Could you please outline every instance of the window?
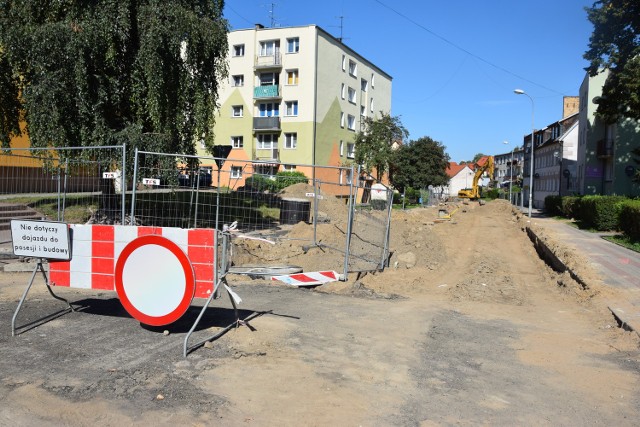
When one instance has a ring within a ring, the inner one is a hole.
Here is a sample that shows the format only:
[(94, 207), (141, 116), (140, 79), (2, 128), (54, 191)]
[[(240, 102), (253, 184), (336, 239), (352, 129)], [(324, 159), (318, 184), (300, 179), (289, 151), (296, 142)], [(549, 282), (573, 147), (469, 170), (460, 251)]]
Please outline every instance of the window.
[(297, 133), (285, 133), (285, 149), (293, 149), (297, 148)]
[(231, 144), (233, 148), (243, 148), (243, 136), (232, 136), (231, 139)]
[(242, 167), (238, 166), (232, 166), (231, 169), (231, 178), (241, 178), (242, 176)]
[(299, 39), (300, 38), (297, 37), (293, 38), (288, 38), (287, 41), (287, 53), (298, 53), (299, 51)]
[(275, 85), (279, 84), (279, 75), (280, 74), (271, 72), (269, 73), (261, 73), (260, 76), (260, 86), (266, 86)]
[(370, 104), (370, 112), (373, 113), (374, 113), (374, 100), (372, 97), (369, 102)]
[(241, 57), (244, 56), (245, 50), (245, 46), (244, 44), (240, 44), (238, 45), (234, 45), (233, 48), (233, 56), (237, 57)]
[(346, 180), (346, 184), (351, 184), (352, 182), (352, 175), (351, 170), (345, 170)]
[(259, 164), (261, 165), (256, 164), (255, 166), (254, 164), (254, 173), (258, 175), (262, 175), (271, 177), (275, 177), (276, 173), (277, 173), (278, 165), (271, 165)]
[(361, 106), (360, 109), (360, 114), (362, 118), (366, 117), (366, 110), (365, 106)]
[(258, 141), (257, 148), (260, 149), (268, 149), (277, 148), (278, 140), (278, 134), (257, 134), (257, 143)]
[(287, 85), (297, 85), (298, 83), (298, 69), (294, 69), (292, 70), (288, 70), (287, 73)]
[(352, 159), (355, 157), (355, 143), (347, 143), (347, 158)]
[(279, 115), (279, 104), (277, 103), (260, 103), (259, 106), (259, 116), (262, 117), (278, 117)]
[(375, 84), (375, 76), (372, 72), (371, 79), (371, 87), (374, 88)]
[(233, 86), (235, 87), (239, 87), (244, 86), (244, 75), (234, 75), (233, 77), (232, 75), (233, 81)]
[(271, 56), (275, 55), (279, 53), (279, 40), (270, 40), (268, 41), (260, 42), (260, 49), (259, 56)]
[(348, 87), (348, 101), (355, 104), (356, 102), (356, 92), (354, 88)]
[(344, 112), (341, 112), (340, 115), (340, 125), (343, 129), (345, 125), (345, 117)]
[(345, 98), (346, 90), (346, 85), (343, 83), (342, 82), (341, 89), (341, 97), (344, 101)]
[(367, 80), (363, 79), (361, 79), (361, 89), (363, 92), (367, 92), (368, 88), (368, 84)]
[(284, 164), (283, 167), (283, 171), (290, 172), (296, 171), (296, 165), (290, 165)]
[(346, 56), (344, 55), (342, 55), (342, 71), (345, 71), (346, 69)]
[(286, 116), (298, 116), (298, 101), (287, 101), (285, 102), (286, 108)]
[(232, 116), (235, 117), (242, 117), (243, 115), (243, 106), (241, 105), (234, 105), (236, 106), (232, 106)]
[(347, 126), (349, 130), (355, 130), (355, 116), (349, 114), (347, 117)]
[(344, 141), (340, 140), (339, 147), (339, 152), (341, 158), (344, 154)]
[(357, 74), (357, 65), (355, 61), (349, 60), (349, 75), (353, 76), (354, 78)]

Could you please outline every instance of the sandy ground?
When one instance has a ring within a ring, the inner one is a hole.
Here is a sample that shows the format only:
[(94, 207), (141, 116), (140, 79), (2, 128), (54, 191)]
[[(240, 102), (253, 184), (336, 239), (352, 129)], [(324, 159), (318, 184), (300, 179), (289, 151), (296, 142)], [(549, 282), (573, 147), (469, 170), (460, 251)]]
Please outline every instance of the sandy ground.
[[(525, 222), (507, 204), (496, 201), (483, 206), (462, 204), (451, 221), (437, 222), (437, 208), (393, 213), (390, 268), (382, 272), (305, 290), (232, 276), (230, 282), (242, 297), (243, 317), (253, 312), (266, 312), (210, 345), (182, 358), (182, 339), (197, 313), (195, 307), (178, 323), (161, 329), (144, 328), (125, 313), (114, 294), (60, 288), (59, 294), (75, 302), (79, 310), (11, 338), (11, 316), (31, 274), (0, 274), (0, 418), (0, 425), (256, 425), (424, 426), (455, 425), (636, 425), (640, 412), (640, 341), (635, 333), (619, 330), (605, 303), (616, 294), (602, 285), (583, 259), (567, 251), (550, 235), (544, 236), (589, 285), (586, 290), (567, 275), (555, 274), (538, 258), (523, 229)], [(258, 251), (266, 259), (301, 264), (307, 269), (322, 265), (333, 266), (337, 255), (302, 248), (291, 242)], [(48, 296), (40, 281), (28, 300), (18, 322), (22, 325), (64, 307)], [(234, 319), (227, 300), (221, 299), (205, 314), (199, 336), (206, 337)], [(239, 243), (236, 248), (237, 260), (256, 260), (256, 243)], [(301, 223), (290, 232), (306, 233)]]

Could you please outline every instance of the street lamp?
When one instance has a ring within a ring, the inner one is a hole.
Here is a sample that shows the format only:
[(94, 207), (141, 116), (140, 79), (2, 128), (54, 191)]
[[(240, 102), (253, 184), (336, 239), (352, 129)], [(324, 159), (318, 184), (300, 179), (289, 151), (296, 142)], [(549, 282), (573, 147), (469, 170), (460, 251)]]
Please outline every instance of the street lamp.
[(532, 98), (526, 93), (520, 89), (515, 89), (514, 93), (518, 95), (525, 95), (530, 99), (532, 107), (532, 132), (531, 137), (530, 174), (529, 197), (528, 216), (530, 220), (532, 215), (533, 193), (533, 183), (534, 175), (533, 177), (534, 167), (534, 154), (535, 144), (534, 139), (535, 135), (534, 118), (534, 102)]
[[(516, 147), (514, 147), (511, 152), (510, 171), (509, 190), (509, 201), (512, 205), (512, 190), (513, 170), (513, 159), (514, 151)], [(507, 141), (503, 141), (503, 144), (509, 144), (509, 142)]]

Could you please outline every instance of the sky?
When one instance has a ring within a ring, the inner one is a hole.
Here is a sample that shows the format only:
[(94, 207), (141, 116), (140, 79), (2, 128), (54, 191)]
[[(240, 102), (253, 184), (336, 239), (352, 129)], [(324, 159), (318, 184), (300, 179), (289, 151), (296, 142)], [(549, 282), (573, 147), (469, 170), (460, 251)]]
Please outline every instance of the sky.
[[(471, 160), (476, 153), (502, 154), (522, 145), (524, 136), (531, 133), (532, 113), (536, 130), (543, 128), (562, 118), (562, 96), (577, 96), (588, 64), (583, 58), (593, 29), (583, 8), (592, 6), (593, 0), (328, 0), (321, 1), (278, 0), (226, 0), (224, 14), (232, 30), (249, 28), (258, 23), (283, 27), (315, 24), (337, 37), (342, 35), (344, 43), (392, 76), (392, 116), (398, 116), (409, 132), (409, 140), (429, 137), (443, 144), (452, 161)], [(513, 93), (514, 89), (522, 89), (533, 99)]]

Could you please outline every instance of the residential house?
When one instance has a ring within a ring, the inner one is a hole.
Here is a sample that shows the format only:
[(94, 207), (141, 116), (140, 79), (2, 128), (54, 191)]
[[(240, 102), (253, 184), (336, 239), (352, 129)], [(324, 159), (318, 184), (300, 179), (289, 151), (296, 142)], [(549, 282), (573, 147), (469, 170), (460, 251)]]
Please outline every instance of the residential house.
[[(244, 180), (243, 171), (271, 176), (280, 171), (301, 171), (310, 177), (312, 173), (310, 165), (337, 166), (352, 163), (355, 155), (354, 136), (360, 130), (363, 117), (374, 117), (391, 111), (391, 76), (371, 62), (316, 25), (270, 28), (256, 25), (255, 28), (232, 31), (228, 34), (229, 52), (229, 79), (222, 84), (220, 92), (220, 108), (215, 124), (216, 145), (230, 145), (232, 149), (229, 158), (231, 177), (240, 186)], [(323, 173), (336, 174), (333, 169), (317, 169), (316, 178)], [(348, 183), (353, 177), (340, 175), (341, 182)], [(248, 166), (246, 160), (255, 162)], [(200, 154), (205, 154), (201, 145)]]
[(605, 123), (595, 116), (602, 89), (609, 72), (605, 71), (593, 77), (586, 75), (580, 88), (580, 121), (578, 133), (577, 172), (577, 188), (580, 194), (589, 195), (624, 195), (634, 197), (640, 196), (640, 184), (632, 180), (638, 167), (636, 160), (640, 160), (631, 151), (635, 148), (640, 147), (640, 123), (636, 120), (621, 118), (615, 123)]
[(449, 185), (443, 188), (444, 193), (451, 198), (457, 197), (459, 191), (463, 189), (468, 188), (472, 185), (474, 176), (473, 165), (471, 164), (458, 164), (455, 162), (449, 162), (446, 172), (450, 179), (449, 180)]
[(495, 165), (493, 178), (499, 187), (508, 187), (510, 183), (514, 186), (522, 177), (522, 169), (524, 158), (524, 151), (521, 147), (516, 147), (510, 152), (494, 155)]

